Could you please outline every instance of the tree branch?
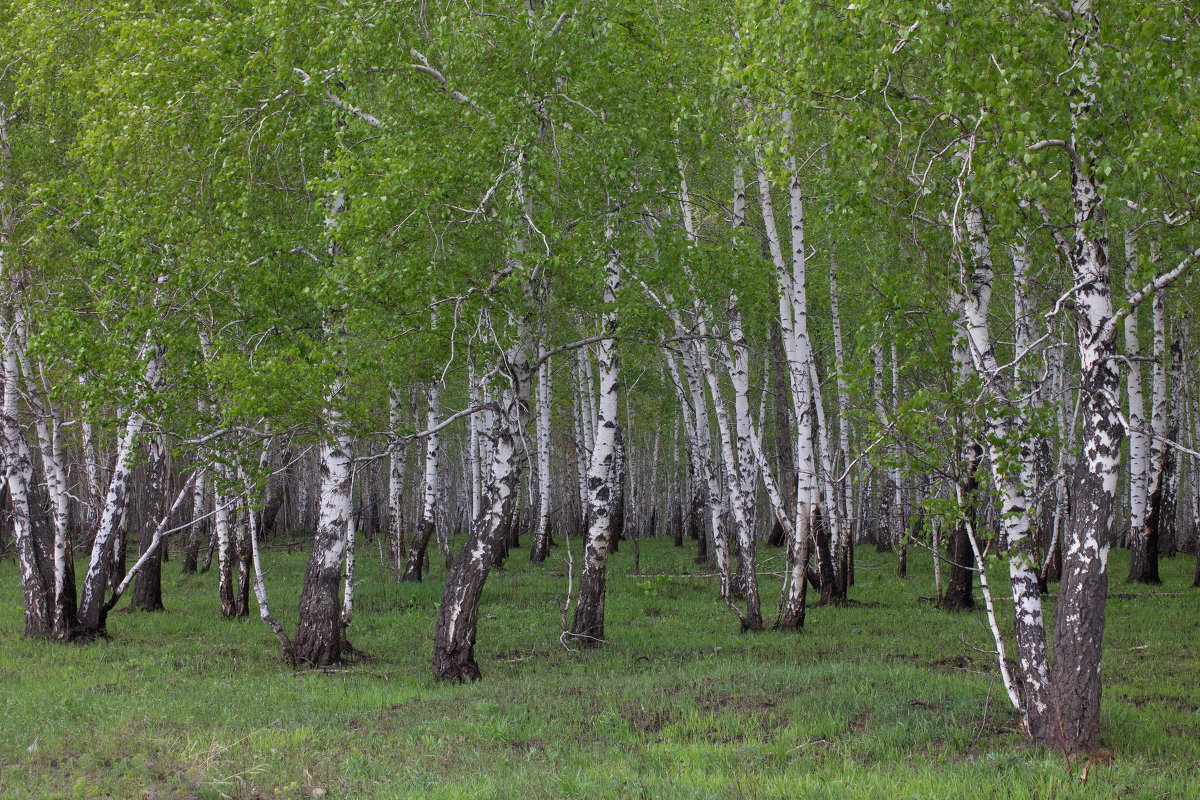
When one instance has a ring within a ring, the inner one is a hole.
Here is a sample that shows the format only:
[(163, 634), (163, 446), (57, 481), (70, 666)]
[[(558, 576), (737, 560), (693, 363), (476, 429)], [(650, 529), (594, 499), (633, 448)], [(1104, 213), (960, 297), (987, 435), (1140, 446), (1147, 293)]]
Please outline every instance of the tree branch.
[(1128, 305), (1115, 313), (1101, 330), (1098, 336), (1099, 342), (1108, 341), (1115, 336), (1117, 328), (1126, 317), (1148, 298), (1167, 287), (1188, 270), (1200, 256), (1200, 246), (1190, 253), (1175, 267), (1169, 271), (1157, 276), (1129, 298)]

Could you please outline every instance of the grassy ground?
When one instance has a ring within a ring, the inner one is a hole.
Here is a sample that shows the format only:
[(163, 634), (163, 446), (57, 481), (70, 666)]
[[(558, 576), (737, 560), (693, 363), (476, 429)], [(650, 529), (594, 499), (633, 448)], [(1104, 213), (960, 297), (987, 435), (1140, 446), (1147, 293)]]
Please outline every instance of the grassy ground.
[[(258, 619), (220, 620), (213, 574), (184, 578), (175, 560), (164, 568), (166, 613), (113, 613), (108, 642), (74, 646), (23, 641), (18, 577), (12, 561), (0, 565), (0, 798), (308, 798), (949, 798), (1200, 797), (1200, 672), (1197, 661), (1200, 592), (1190, 589), (1191, 557), (1164, 561), (1165, 586), (1151, 590), (1113, 583), (1112, 592), (1134, 594), (1109, 601), (1102, 742), (1112, 755), (1067, 766), (1061, 755), (1026, 747), (995, 673), (987, 631), (983, 613), (952, 614), (933, 609), (931, 564), (915, 553), (908, 580), (895, 579), (893, 557), (861, 552), (854, 607), (812, 609), (803, 635), (740, 635), (732, 614), (715, 600), (715, 585), (684, 551), (658, 540), (642, 546), (643, 577), (632, 575), (632, 547), (624, 546), (611, 565), (607, 619), (611, 643), (598, 652), (566, 652), (558, 642), (560, 604), (565, 590), (564, 551), (556, 548), (546, 568), (531, 568), (522, 549), (486, 585), (477, 654), (486, 677), (476, 685), (436, 685), (427, 667), (443, 569), (419, 586), (397, 584), (383, 573), (372, 545), (363, 547), (353, 643), (368, 655), (336, 673), (294, 673), (282, 665), (274, 638)], [(292, 629), (306, 554), (266, 551), (273, 608)], [(1128, 556), (1114, 553), (1110, 572), (1123, 577)], [(778, 551), (768, 551), (764, 570), (779, 569)], [(778, 580), (765, 578), (772, 612)]]

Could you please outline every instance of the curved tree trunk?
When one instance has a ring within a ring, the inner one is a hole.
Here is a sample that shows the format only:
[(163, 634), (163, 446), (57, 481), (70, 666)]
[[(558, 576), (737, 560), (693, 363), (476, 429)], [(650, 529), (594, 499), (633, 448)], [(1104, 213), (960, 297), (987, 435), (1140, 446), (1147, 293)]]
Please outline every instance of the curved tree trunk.
[(299, 622), (294, 644), (296, 664), (322, 668), (340, 662), (343, 638), (342, 603), (339, 595), (342, 561), (346, 543), (346, 527), (350, 512), (351, 464), (351, 441), (349, 435), (339, 430), (339, 416), (330, 411), (334, 433), (332, 440), (321, 445), (321, 463), (320, 504), (317, 529), (313, 541), (299, 604)]
[(520, 366), (523, 360), (510, 353), (509, 363), (514, 366), (512, 378), (517, 387), (505, 386), (500, 392), (501, 411), (498, 415), (497, 437), (492, 450), (492, 461), (483, 512), (477, 524), (472, 525), (468, 540), (450, 568), (443, 591), (435, 633), (432, 664), (435, 678), (454, 681), (475, 680), (482, 676), (474, 657), (480, 596), (505, 530), (505, 524), (515, 501), (519, 471), (516, 439), (520, 424), (520, 394), (528, 391)]

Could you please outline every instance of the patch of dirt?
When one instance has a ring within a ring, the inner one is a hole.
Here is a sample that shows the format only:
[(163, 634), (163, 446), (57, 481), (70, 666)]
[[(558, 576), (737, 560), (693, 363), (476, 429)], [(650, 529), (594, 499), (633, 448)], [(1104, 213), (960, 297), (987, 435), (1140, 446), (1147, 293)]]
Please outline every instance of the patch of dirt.
[(961, 656), (950, 657), (939, 659), (931, 663), (931, 666), (948, 670), (965, 670), (971, 667), (972, 663), (969, 657)]
[(745, 731), (742, 735), (729, 737), (728, 741), (742, 741), (752, 738), (752, 732), (756, 729), (761, 732), (761, 741), (770, 741), (774, 732), (787, 727), (788, 723), (786, 718), (775, 711), (779, 701), (772, 698), (753, 698), (728, 694), (718, 694), (697, 698), (696, 706), (712, 713), (728, 712), (740, 721)]
[(863, 709), (850, 722), (848, 730), (852, 733), (860, 733), (866, 729), (871, 715), (870, 710)]
[(631, 729), (643, 735), (652, 737), (673, 721), (672, 711), (665, 709), (648, 709), (640, 705), (636, 706), (629, 705), (625, 709), (623, 714), (629, 722)]

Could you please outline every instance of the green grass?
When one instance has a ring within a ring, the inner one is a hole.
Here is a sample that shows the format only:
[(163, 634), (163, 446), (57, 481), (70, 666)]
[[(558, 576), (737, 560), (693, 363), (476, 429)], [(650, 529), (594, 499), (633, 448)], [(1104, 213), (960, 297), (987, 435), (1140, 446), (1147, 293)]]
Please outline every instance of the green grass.
[[(1200, 674), (1196, 658), (1199, 592), (1187, 588), (1194, 563), (1189, 555), (1163, 561), (1164, 586), (1147, 589), (1112, 582), (1112, 591), (1137, 595), (1109, 601), (1102, 741), (1113, 757), (1066, 766), (1062, 755), (1026, 746), (987, 653), (991, 642), (982, 613), (952, 614), (933, 609), (932, 565), (915, 551), (907, 580), (895, 579), (893, 557), (862, 550), (853, 607), (811, 609), (802, 635), (738, 634), (735, 617), (716, 600), (713, 579), (682, 576), (704, 570), (691, 562), (692, 550), (656, 540), (642, 547), (643, 576), (632, 575), (632, 546), (611, 560), (607, 614), (609, 644), (597, 652), (567, 652), (559, 643), (559, 607), (565, 591), (564, 550), (556, 548), (546, 568), (531, 568), (523, 549), (487, 581), (476, 653), (485, 679), (473, 685), (439, 685), (429, 676), (430, 647), (443, 570), (419, 586), (397, 584), (381, 570), (374, 544), (362, 546), (353, 643), (368, 655), (335, 673), (294, 673), (282, 664), (274, 638), (258, 619), (220, 620), (214, 574), (184, 578), (173, 560), (164, 570), (166, 613), (113, 613), (109, 641), (77, 646), (23, 640), (18, 577), (12, 561), (0, 565), (0, 798), (304, 798), (918, 798), (1200, 797)], [(273, 608), (291, 630), (307, 553), (265, 552)], [(1128, 556), (1118, 551), (1109, 566), (1114, 576), (1124, 576)], [(779, 581), (766, 577), (764, 587), (772, 615)], [(767, 550), (765, 570), (779, 570), (779, 551)]]

